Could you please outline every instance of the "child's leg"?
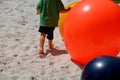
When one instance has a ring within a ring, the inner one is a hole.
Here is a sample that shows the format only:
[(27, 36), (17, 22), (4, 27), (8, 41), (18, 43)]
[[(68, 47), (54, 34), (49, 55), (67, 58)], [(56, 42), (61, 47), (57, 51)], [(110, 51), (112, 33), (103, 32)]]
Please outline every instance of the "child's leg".
[(56, 27), (50, 27), (48, 30), (47, 36), (49, 49), (52, 49), (53, 47), (53, 42), (52, 44), (54, 36), (53, 32), (55, 28)]
[(45, 38), (46, 34), (45, 33), (41, 33), (40, 36), (40, 54), (44, 54), (44, 46)]
[(53, 45), (52, 40), (48, 40), (49, 49), (53, 49)]

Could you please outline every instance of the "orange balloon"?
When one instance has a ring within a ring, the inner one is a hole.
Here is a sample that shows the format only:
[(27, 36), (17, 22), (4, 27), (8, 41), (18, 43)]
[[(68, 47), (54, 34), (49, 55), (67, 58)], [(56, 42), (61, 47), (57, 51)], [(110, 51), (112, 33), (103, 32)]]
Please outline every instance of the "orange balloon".
[[(59, 31), (62, 37), (63, 37), (63, 25), (66, 17), (69, 11), (65, 12), (61, 12), (59, 16), (58, 27), (59, 27)], [(66, 9), (70, 7), (71, 8), (75, 6), (78, 2), (73, 2), (69, 4), (65, 7)]]
[(63, 32), (64, 40), (66, 47), (69, 52), (71, 56), (72, 60), (82, 65), (85, 65), (90, 61), (96, 57), (104, 55), (115, 56), (117, 55), (120, 49), (120, 8), (117, 4), (110, 0), (85, 0), (75, 5), (68, 14), (67, 16), (63, 28), (64, 26)]

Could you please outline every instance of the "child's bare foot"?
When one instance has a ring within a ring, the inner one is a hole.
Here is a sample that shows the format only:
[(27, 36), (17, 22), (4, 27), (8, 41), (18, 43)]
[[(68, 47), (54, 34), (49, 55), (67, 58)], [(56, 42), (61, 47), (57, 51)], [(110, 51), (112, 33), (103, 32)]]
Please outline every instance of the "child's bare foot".
[(39, 52), (39, 56), (40, 58), (44, 58), (45, 57), (45, 53), (43, 53)]
[(42, 58), (46, 57), (45, 56), (45, 54), (43, 50), (41, 49), (39, 53), (39, 56)]

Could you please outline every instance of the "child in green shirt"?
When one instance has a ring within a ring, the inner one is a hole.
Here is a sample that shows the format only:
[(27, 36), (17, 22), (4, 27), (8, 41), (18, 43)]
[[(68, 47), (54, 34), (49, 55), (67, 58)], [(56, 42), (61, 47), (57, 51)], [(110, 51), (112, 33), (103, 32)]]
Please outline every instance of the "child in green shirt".
[(59, 14), (62, 10), (64, 12), (70, 10), (70, 8), (66, 9), (65, 9), (63, 4), (61, 0), (39, 0), (36, 6), (37, 6), (36, 9), (36, 14), (40, 14), (40, 26), (38, 31), (40, 32), (40, 52), (39, 50), (40, 57), (43, 57), (41, 58), (45, 57), (44, 48), (45, 37), (47, 36), (48, 41), (48, 45), (51, 50), (53, 47), (52, 41), (54, 37), (54, 36), (53, 32), (56, 26), (58, 25)]

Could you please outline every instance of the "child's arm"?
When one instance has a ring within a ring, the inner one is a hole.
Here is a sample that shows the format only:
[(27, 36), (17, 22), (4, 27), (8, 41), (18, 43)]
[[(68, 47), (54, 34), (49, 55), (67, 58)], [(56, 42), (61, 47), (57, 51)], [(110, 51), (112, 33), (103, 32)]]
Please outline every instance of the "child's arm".
[(68, 11), (72, 8), (68, 7), (70, 8), (64, 9), (60, 12), (63, 13)]
[(36, 15), (40, 14), (40, 9), (36, 8)]

